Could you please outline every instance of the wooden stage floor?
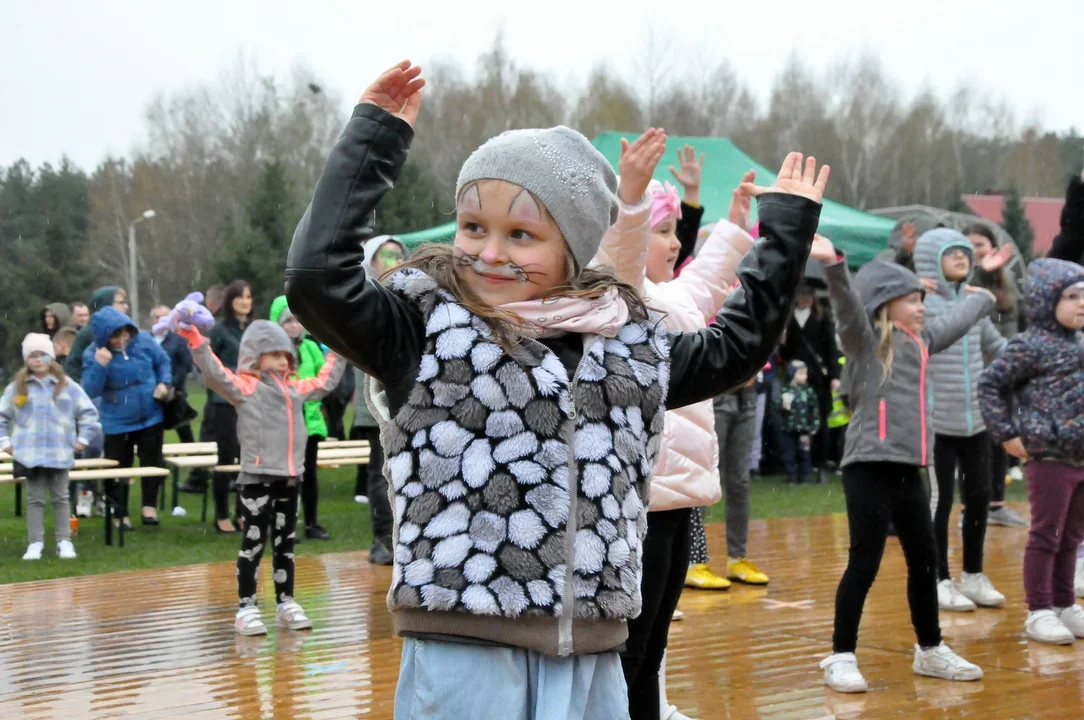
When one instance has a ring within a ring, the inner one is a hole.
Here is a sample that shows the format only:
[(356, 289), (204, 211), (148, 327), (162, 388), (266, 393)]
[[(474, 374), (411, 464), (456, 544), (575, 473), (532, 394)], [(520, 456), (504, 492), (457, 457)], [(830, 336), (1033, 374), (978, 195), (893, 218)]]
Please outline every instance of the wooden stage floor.
[[(298, 558), (298, 598), (316, 622), (311, 635), (273, 631), (266, 639), (239, 639), (231, 630), (235, 593), (232, 563), (0, 586), (0, 717), (39, 720), (89, 718), (284, 719), (390, 718), (400, 650), (383, 601), (391, 571), (368, 566), (364, 552)], [(687, 619), (672, 626), (668, 675), (671, 701), (693, 718), (988, 718), (1084, 718), (1084, 640), (1067, 649), (1028, 643), (1021, 633), (1024, 614), (1021, 568), (1026, 530), (991, 528), (987, 542), (987, 571), (1009, 600), (1008, 609), (941, 615), (945, 638), (953, 648), (987, 670), (982, 683), (955, 683), (915, 677), (910, 670), (913, 639), (905, 597), (905, 570), (898, 544), (891, 541), (862, 623), (859, 658), (872, 690), (865, 696), (841, 696), (825, 690), (817, 663), (830, 649), (834, 591), (845, 564), (847, 533), (845, 516), (753, 521), (749, 548), (773, 582), (767, 590), (735, 586), (728, 594), (687, 590), (681, 601)], [(721, 568), (724, 552), (722, 525), (709, 526), (711, 549)], [(267, 608), (271, 607), (267, 558), (261, 578)], [(959, 569), (958, 535), (951, 562)]]

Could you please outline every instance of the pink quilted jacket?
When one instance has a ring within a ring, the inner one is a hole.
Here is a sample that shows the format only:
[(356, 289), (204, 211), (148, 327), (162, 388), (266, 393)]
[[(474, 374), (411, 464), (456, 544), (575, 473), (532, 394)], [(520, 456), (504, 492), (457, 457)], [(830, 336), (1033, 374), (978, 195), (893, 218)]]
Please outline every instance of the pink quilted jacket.
[[(649, 238), (651, 202), (649, 196), (640, 205), (621, 207), (618, 219), (605, 236), (595, 263), (613, 266), (621, 279), (640, 288), (649, 306), (667, 313), (666, 324), (670, 332), (695, 331), (701, 329), (715, 317), (736, 279), (736, 268), (742, 257), (752, 248), (753, 240), (744, 230), (725, 220), (719, 222), (694, 259), (684, 266), (679, 276), (670, 282), (655, 284), (646, 278), (646, 257)], [(706, 402), (667, 412), (665, 418), (664, 439), (651, 488), (649, 511), (659, 511), (710, 505), (720, 501), (721, 489), (718, 468), (719, 450), (714, 428), (713, 402)]]

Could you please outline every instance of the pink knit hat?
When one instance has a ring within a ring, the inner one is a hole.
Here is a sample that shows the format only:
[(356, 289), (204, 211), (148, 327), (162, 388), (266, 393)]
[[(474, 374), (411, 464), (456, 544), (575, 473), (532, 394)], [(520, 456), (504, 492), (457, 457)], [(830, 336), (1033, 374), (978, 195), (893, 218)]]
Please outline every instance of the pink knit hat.
[(680, 219), (682, 215), (681, 210), (681, 200), (677, 190), (669, 181), (664, 184), (656, 180), (651, 180), (646, 191), (652, 198), (652, 207), (650, 219), (650, 224), (652, 231), (662, 222), (669, 217), (673, 216)]

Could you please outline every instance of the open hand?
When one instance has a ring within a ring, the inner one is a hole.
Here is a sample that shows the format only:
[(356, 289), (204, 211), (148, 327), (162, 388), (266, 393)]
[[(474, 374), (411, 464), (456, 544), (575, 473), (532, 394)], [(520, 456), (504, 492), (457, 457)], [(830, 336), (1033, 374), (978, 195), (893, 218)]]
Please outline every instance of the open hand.
[(817, 260), (826, 265), (836, 264), (837, 259), (837, 254), (833, 244), (829, 239), (819, 234), (815, 234), (810, 253), (810, 258)]
[(631, 144), (622, 137), (618, 169), (620, 177), (618, 195), (622, 202), (628, 205), (634, 205), (640, 202), (665, 151), (666, 136), (664, 129), (650, 128)]
[(989, 254), (979, 262), (981, 266), (986, 272), (995, 273), (1002, 268), (1012, 259), (1014, 252), (1014, 245), (1011, 243), (1006, 243), (993, 252)]
[(105, 347), (99, 347), (95, 352), (94, 356), (96, 361), (102, 366), (105, 367), (109, 365), (113, 357), (112, 351)]
[(803, 161), (802, 153), (790, 152), (783, 162), (775, 182), (771, 187), (758, 186), (752, 183), (743, 183), (741, 188), (753, 197), (768, 193), (783, 193), (797, 195), (821, 204), (830, 173), (830, 167), (825, 165), (817, 172), (815, 158), (811, 156)]
[(163, 383), (160, 383), (155, 386), (153, 393), (154, 399), (159, 400), (164, 400), (168, 396), (169, 390), (169, 386)]
[(1030, 457), (1020, 438), (1018, 436), (1017, 438), (1013, 438), (1002, 443), (1004, 450), (1011, 456), (1024, 460), (1028, 460)]
[(984, 294), (996, 302), (996, 298), (993, 293), (989, 290), (985, 288), (980, 287), (971, 285), (965, 285), (964, 288), (968, 292), (976, 294)]
[(374, 104), (413, 127), (418, 115), (421, 99), (420, 92), (426, 81), (421, 76), (421, 67), (414, 65), (408, 60), (404, 60), (383, 73), (364, 91), (359, 100), (359, 104)]
[(677, 151), (679, 165), (679, 169), (669, 165), (669, 170), (677, 182), (682, 185), (686, 192), (692, 189), (699, 190), (701, 183), (704, 155), (700, 154), (698, 161), (695, 150), (691, 145), (686, 145)]
[(754, 184), (756, 174), (754, 170), (749, 170), (743, 175), (740, 185), (733, 191), (727, 219), (748, 233), (750, 227), (752, 195), (742, 189)]
[(920, 278), (919, 282), (925, 290), (929, 293), (936, 293), (938, 289), (938, 285), (937, 281), (930, 278)]

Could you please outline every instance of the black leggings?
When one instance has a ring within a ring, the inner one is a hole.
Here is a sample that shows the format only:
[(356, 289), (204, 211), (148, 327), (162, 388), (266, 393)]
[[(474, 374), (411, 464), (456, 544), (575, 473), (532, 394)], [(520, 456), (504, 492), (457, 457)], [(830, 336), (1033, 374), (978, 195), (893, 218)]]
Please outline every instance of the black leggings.
[(857, 635), (865, 600), (878, 572), (885, 546), (889, 521), (894, 523), (904, 554), (908, 571), (907, 595), (912, 622), (920, 647), (935, 647), (941, 642), (938, 612), (935, 565), (936, 551), (929, 513), (928, 497), (916, 466), (880, 462), (874, 463), (855, 463), (844, 468), (842, 479), (846, 502), (850, 539), (848, 564), (837, 590), (833, 642), (833, 653), (853, 653), (857, 646)]
[(991, 438), (991, 487), (990, 504), (999, 506), (1004, 503), (1006, 487), (1005, 479), (1009, 465), (1007, 453), (1002, 446)]
[[(218, 454), (217, 465), (237, 465), (240, 460), (240, 449), (237, 431), (237, 416), (235, 408), (228, 404), (217, 404), (215, 408), (215, 420), (214, 425)], [(236, 473), (215, 472), (213, 476), (213, 490), (216, 520), (225, 520), (229, 518), (229, 506), (230, 484), (236, 477)], [(241, 517), (239, 502), (235, 514)]]
[(669, 626), (682, 591), (689, 561), (690, 545), (689, 525), (691, 509), (648, 512), (648, 527), (643, 549), (643, 571), (641, 587), (642, 607), (639, 616), (628, 621), (629, 636), (621, 660), (628, 691), (631, 720), (659, 720), (659, 670), (667, 644)]
[(991, 449), (987, 433), (983, 432), (969, 437), (957, 437), (936, 434), (930, 491), (933, 496), (935, 537), (938, 547), (938, 575), (941, 580), (950, 578), (948, 558), (948, 527), (955, 491), (955, 478), (958, 470), (961, 478), (961, 497), (964, 504), (963, 539), (963, 572), (980, 574), (983, 570), (983, 548), (987, 525), (988, 504), (990, 499)]
[(387, 549), (392, 549), (392, 535), (393, 519), (388, 492), (387, 481), (383, 474), (384, 457), (378, 427), (359, 427), (355, 426), (351, 430), (350, 439), (367, 439), (370, 447), (369, 464), (358, 466), (355, 490), (355, 495), (364, 495), (368, 497), (372, 532), (374, 540), (379, 540)]
[(237, 562), (237, 573), (239, 604), (241, 608), (256, 606), (258, 568), (264, 550), (271, 542), (273, 562), (273, 579), (278, 604), (292, 600), (294, 585), (294, 549), (296, 534), (298, 488), (283, 479), (271, 483), (243, 485), (239, 488), (240, 514), (245, 529)]
[(305, 526), (310, 528), (317, 525), (317, 511), (319, 495), (318, 488), (318, 455), (319, 443), (325, 438), (317, 435), (310, 435), (307, 440), (303, 480), (300, 493), (303, 510)]
[[(133, 468), (137, 447), (140, 467), (166, 467), (162, 454), (164, 432), (163, 425), (159, 424), (133, 432), (104, 436), (104, 457), (117, 461), (119, 468)], [(106, 482), (106, 491), (112, 499), (118, 518), (129, 517), (126, 495), (123, 491), (128, 480), (110, 480)], [(156, 508), (159, 489), (162, 483), (162, 478), (141, 478), (142, 507)]]

